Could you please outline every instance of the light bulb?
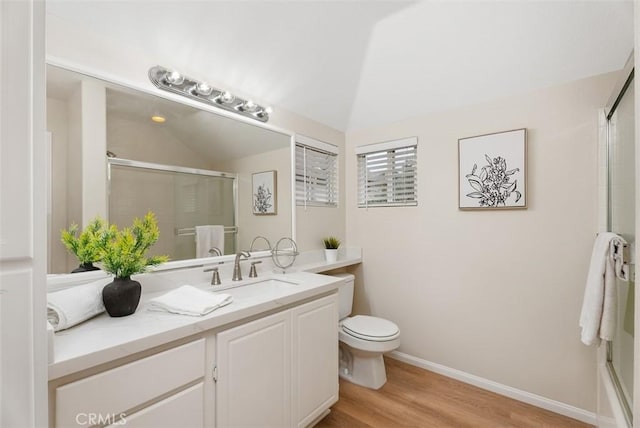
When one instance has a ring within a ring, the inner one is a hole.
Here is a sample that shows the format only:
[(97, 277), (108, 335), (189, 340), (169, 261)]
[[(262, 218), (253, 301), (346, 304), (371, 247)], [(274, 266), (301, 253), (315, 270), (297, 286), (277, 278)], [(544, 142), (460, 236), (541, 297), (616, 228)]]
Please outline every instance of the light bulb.
[(227, 104), (231, 103), (235, 100), (235, 96), (229, 92), (228, 91), (224, 91), (223, 94), (222, 92), (218, 98), (218, 101), (222, 103)]
[(151, 116), (151, 120), (156, 123), (164, 123), (166, 120), (166, 118), (158, 114), (153, 114), (155, 115)]
[(273, 111), (273, 109), (269, 106), (267, 107), (262, 109), (255, 113), (257, 117), (262, 118), (268, 117)]
[(250, 112), (254, 112), (257, 108), (258, 107), (252, 100), (248, 100), (243, 103), (241, 108), (243, 111)]
[(213, 89), (210, 85), (205, 82), (199, 82), (195, 85), (194, 92), (202, 96), (207, 96), (211, 94)]
[(164, 78), (166, 82), (172, 85), (179, 85), (183, 83), (184, 81), (184, 76), (183, 76), (179, 73), (175, 71), (169, 71), (165, 74)]

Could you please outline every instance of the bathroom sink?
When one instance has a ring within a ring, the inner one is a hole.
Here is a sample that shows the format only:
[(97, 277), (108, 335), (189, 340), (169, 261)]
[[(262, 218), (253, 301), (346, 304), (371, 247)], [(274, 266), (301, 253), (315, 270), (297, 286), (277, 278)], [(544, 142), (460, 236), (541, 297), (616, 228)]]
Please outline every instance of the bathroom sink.
[(255, 292), (272, 290), (276, 290), (293, 287), (299, 285), (298, 283), (292, 281), (272, 278), (259, 278), (239, 282), (237, 283), (225, 284), (221, 286), (216, 286), (214, 290), (217, 291), (222, 291), (229, 292), (242, 289), (247, 292), (251, 291)]
[(292, 287), (296, 287), (298, 284), (293, 282), (277, 279), (269, 278), (245, 282), (238, 284), (232, 284), (225, 287), (216, 288), (216, 291), (221, 291), (230, 294), (236, 301), (241, 300), (261, 300), (265, 298), (278, 298), (289, 293)]

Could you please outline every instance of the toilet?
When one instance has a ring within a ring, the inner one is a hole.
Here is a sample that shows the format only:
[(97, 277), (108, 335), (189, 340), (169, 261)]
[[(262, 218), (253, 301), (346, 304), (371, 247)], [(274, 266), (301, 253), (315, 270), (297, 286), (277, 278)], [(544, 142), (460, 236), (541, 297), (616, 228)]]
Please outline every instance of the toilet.
[(400, 344), (400, 331), (396, 324), (385, 319), (369, 316), (358, 315), (350, 317), (352, 309), (354, 290), (354, 275), (348, 274), (334, 275), (343, 279), (343, 283), (339, 286), (339, 373), (340, 377), (356, 384), (373, 389), (378, 389), (386, 383), (386, 373), (382, 354), (396, 349)]

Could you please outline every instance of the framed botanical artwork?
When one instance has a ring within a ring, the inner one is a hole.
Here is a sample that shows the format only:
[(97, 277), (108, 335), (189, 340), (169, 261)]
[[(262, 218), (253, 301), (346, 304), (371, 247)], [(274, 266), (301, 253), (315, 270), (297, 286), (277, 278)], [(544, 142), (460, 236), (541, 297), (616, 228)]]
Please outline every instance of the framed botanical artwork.
[(527, 208), (526, 195), (527, 158), (526, 153), (526, 129), (518, 129), (509, 131), (458, 139), (459, 175), (459, 210), (523, 209)]
[(277, 171), (271, 170), (252, 174), (252, 199), (253, 215), (273, 215), (277, 214)]

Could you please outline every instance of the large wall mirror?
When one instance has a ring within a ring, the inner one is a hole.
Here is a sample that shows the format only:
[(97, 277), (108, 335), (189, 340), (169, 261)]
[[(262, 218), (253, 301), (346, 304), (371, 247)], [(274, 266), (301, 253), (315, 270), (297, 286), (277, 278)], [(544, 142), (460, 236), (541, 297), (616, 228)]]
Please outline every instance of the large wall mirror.
[[(168, 255), (173, 261), (209, 256), (198, 247), (196, 231), (207, 230), (222, 254), (232, 254), (241, 249), (248, 249), (254, 237), (263, 236), (273, 242), (293, 234), (291, 181), (292, 173), (291, 135), (257, 124), (251, 124), (154, 95), (49, 65), (47, 69), (47, 128), (50, 136), (49, 247), (49, 273), (67, 273), (79, 265), (75, 257), (67, 252), (60, 240), (60, 231), (73, 223), (83, 226), (98, 214), (121, 227), (129, 226), (135, 217), (143, 217), (149, 209), (155, 213), (160, 229), (160, 239), (149, 253)], [(256, 212), (254, 189), (257, 180), (267, 180), (267, 190), (261, 189), (260, 212)]]

